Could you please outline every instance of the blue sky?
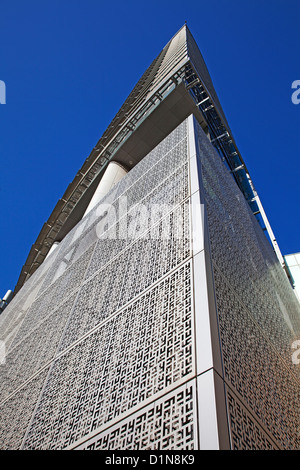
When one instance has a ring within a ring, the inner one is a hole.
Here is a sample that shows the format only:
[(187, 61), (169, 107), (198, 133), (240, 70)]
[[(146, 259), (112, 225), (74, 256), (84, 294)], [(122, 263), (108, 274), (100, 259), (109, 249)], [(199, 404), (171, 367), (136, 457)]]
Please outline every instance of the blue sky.
[(300, 182), (299, 140), (300, 106), (291, 103), (292, 81), (300, 79), (299, 56), (300, 32), (299, 24), (300, 0), (238, 0), (142, 1), (60, 0), (2, 0), (0, 8), (0, 79), (6, 83), (6, 105), (0, 105), (0, 204), (2, 220), (0, 238), (1, 254), (0, 297), (15, 286), (21, 269), (38, 234), (59, 199), (144, 71), (169, 40), (186, 21), (204, 57), (223, 108), (237, 144), (249, 170), (283, 254), (300, 251), (299, 228)]

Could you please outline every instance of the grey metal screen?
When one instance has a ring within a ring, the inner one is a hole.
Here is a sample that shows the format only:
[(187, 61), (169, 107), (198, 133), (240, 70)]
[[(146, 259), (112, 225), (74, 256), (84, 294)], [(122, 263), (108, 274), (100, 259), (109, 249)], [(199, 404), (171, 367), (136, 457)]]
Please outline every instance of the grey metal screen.
[(299, 449), (299, 389), (299, 366), (292, 362), (292, 343), (300, 337), (300, 307), (286, 275), (270, 245), (229, 172), (200, 129), (198, 143), (203, 175), (215, 285), (226, 385), (228, 392), (228, 408), (233, 448), (242, 449), (278, 448), (291, 449)]
[[(192, 297), (190, 234), (187, 122), (183, 123), (134, 168), (67, 236), (28, 281), (0, 318), (0, 331), (7, 344), (6, 364), (1, 366), (0, 448), (47, 449), (60, 449), (69, 446), (98, 429), (95, 447), (108, 446), (114, 448), (191, 448), (195, 446), (193, 384), (180, 385), (191, 378), (193, 370)], [(162, 428), (154, 434), (153, 427), (159, 419)], [(10, 346), (7, 340), (8, 331), (12, 333)], [(153, 206), (161, 210), (153, 215)], [(104, 430), (114, 425), (113, 432)]]

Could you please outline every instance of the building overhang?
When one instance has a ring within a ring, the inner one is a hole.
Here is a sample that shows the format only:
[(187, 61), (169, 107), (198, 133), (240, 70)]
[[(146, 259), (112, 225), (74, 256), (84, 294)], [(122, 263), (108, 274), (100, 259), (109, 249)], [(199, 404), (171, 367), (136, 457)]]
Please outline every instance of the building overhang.
[[(179, 82), (172, 89), (134, 130), (115, 151), (111, 158), (106, 165), (99, 165), (102, 155), (98, 151), (98, 158), (94, 157), (94, 149), (80, 171), (68, 187), (64, 195), (58, 202), (48, 220), (44, 225), (36, 241), (32, 247), (25, 264), (22, 269), (19, 279), (14, 292), (15, 294), (42, 263), (46, 257), (53, 243), (60, 242), (81, 219), (85, 212), (102, 177), (109, 161), (117, 161), (129, 171), (154, 148), (188, 116), (194, 114), (201, 126), (205, 129), (207, 125), (200, 111), (183, 82)], [(90, 183), (85, 185), (84, 189), (74, 202), (75, 190), (78, 184), (79, 176), (85, 174), (82, 170), (87, 163), (91, 161), (95, 162), (90, 167)], [(68, 206), (72, 209), (68, 212), (64, 209)]]

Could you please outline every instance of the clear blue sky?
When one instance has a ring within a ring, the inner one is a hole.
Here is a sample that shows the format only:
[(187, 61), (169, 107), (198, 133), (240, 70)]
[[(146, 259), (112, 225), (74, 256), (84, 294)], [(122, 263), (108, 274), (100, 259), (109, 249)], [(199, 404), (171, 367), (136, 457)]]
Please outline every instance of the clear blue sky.
[(291, 83), (300, 78), (299, 56), (300, 38), (300, 0), (228, 0), (152, 1), (50, 0), (2, 0), (0, 8), (0, 79), (7, 84), (7, 105), (0, 105), (0, 146), (1, 178), (0, 182), (1, 238), (0, 298), (9, 288), (13, 289), (32, 245), (55, 205), (144, 71), (168, 41), (186, 21), (202, 52), (237, 144), (249, 170), (283, 254), (300, 251), (299, 228), (300, 145), (299, 140), (300, 106), (291, 102)]

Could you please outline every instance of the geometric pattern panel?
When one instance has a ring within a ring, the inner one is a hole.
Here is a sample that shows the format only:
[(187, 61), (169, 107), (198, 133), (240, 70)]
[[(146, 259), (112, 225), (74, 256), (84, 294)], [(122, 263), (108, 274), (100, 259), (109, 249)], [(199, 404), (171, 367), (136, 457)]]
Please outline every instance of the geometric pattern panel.
[(74, 447), (79, 450), (117, 450), (121, 449), (132, 450), (192, 450), (196, 448), (196, 431), (197, 427), (196, 423), (195, 396), (195, 387), (194, 380), (190, 382), (150, 404), (132, 415), (106, 430), (99, 433), (82, 444)]
[(256, 421), (253, 417), (236, 397), (230, 390), (227, 390), (227, 395), (229, 415), (229, 419), (231, 431), (232, 445), (232, 450), (277, 450), (279, 449), (270, 438), (267, 433), (263, 430), (262, 426), (257, 425)]
[(0, 446), (1, 450), (13, 450), (20, 449), (27, 428), (29, 424), (45, 379), (47, 375), (48, 369), (46, 368), (39, 374), (33, 377), (30, 381), (26, 383), (12, 395), (11, 395), (9, 399), (0, 405)]
[[(194, 440), (192, 393), (178, 388), (195, 375), (192, 276), (190, 237), (190, 198), (187, 132), (187, 122), (183, 122), (137, 165), (80, 221), (29, 279), (0, 317), (0, 331), (7, 344), (6, 363), (1, 366), (0, 398), (4, 421), (0, 430), (3, 448), (42, 449), (61, 449), (72, 445), (90, 433), (117, 420), (123, 420), (151, 402), (155, 404), (155, 410), (147, 411), (147, 419), (143, 417), (143, 427), (152, 426), (151, 420), (171, 422), (161, 430), (157, 430), (154, 446), (165, 448), (175, 446), (192, 448)], [(15, 419), (16, 399), (25, 410), (21, 413), (24, 419)], [(30, 385), (33, 391), (32, 396), (28, 397)], [(171, 394), (167, 400), (162, 396), (167, 393)]]
[(224, 369), (227, 382), (244, 403), (252, 414), (256, 417), (257, 423), (261, 423), (265, 430), (268, 430), (272, 439), (285, 449), (294, 449), (300, 446), (299, 433), (299, 382), (272, 344), (252, 317), (248, 307), (243, 304), (235, 294), (217, 268), (215, 266), (214, 273), (223, 357)]
[[(60, 345), (61, 351), (77, 339), (124, 305), (190, 256), (190, 252), (188, 240), (189, 220), (189, 207), (185, 203), (167, 217), (171, 228), (170, 240), (153, 240), (149, 237), (139, 239), (122, 252), (110, 263), (99, 270), (91, 277), (83, 283)], [(176, 226), (172, 227), (172, 221), (183, 214), (181, 227), (187, 231), (183, 240), (176, 237)]]
[(135, 406), (176, 383), (193, 372), (193, 339), (191, 300), (191, 267), (189, 263), (179, 268), (118, 313), (112, 316), (56, 359), (52, 367), (24, 445), (24, 449), (47, 449), (64, 448), (104, 424), (127, 412)]
[[(300, 307), (284, 272), (271, 246), (250, 209), (233, 178), (201, 129), (198, 127), (198, 144), (201, 163), (211, 250), (214, 271), (216, 298), (221, 338), (226, 383), (244, 402), (255, 419), (269, 434), (271, 440), (284, 448), (299, 448), (299, 370), (292, 361), (292, 344), (300, 335)], [(235, 424), (243, 415), (237, 412), (235, 416)], [(257, 442), (257, 447), (261, 447), (261, 442)]]
[(37, 321), (36, 327), (23, 336), (17, 334), (13, 345), (7, 353), (5, 364), (1, 365), (0, 401), (3, 401), (6, 397), (54, 358), (67, 318), (76, 297), (71, 296), (63, 303), (61, 307), (56, 309), (39, 322)]

